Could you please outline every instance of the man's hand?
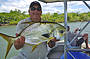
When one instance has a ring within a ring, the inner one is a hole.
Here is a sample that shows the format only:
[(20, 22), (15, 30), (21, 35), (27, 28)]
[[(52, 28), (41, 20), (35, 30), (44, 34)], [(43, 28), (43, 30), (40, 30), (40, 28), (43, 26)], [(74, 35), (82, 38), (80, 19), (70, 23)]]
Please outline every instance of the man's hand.
[(79, 31), (79, 28), (76, 28), (74, 32), (74, 33), (78, 33), (76, 32)]
[(84, 40), (87, 40), (88, 38), (88, 34), (86, 33), (82, 35)]
[(25, 38), (26, 37), (22, 36), (21, 37), (17, 39), (14, 43), (14, 45), (17, 50), (23, 47), (25, 43)]
[(51, 40), (50, 40), (48, 44), (49, 47), (52, 48), (54, 47), (56, 43), (55, 42), (59, 40), (55, 40), (57, 39), (55, 38)]
[(51, 40), (50, 40), (48, 44), (49, 47), (52, 48), (55, 46), (55, 42)]

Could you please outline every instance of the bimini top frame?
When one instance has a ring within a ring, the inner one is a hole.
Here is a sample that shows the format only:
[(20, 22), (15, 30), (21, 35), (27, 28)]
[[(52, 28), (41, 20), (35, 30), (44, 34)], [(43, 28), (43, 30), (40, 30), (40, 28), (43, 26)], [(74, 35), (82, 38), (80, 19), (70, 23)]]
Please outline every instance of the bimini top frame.
[[(90, 9), (90, 6), (84, 1), (90, 1), (90, 0), (38, 0), (45, 3), (60, 2), (64, 2), (64, 26), (66, 27), (66, 31), (67, 29), (67, 1), (83, 1), (86, 6)], [(74, 49), (68, 49), (67, 46), (67, 40), (68, 36), (66, 35), (64, 38), (64, 59), (67, 59), (67, 51), (74, 59), (74, 55), (73, 57), (69, 52), (70, 51), (90, 51), (90, 50), (82, 49), (74, 50), (76, 49), (72, 50)], [(77, 35), (80, 34), (84, 29), (90, 22), (90, 20), (82, 29), (82, 31), (80, 31)], [(70, 45), (74, 40), (74, 39), (69, 43)], [(65, 32), (67, 33), (67, 31)], [(78, 36), (76, 36), (76, 37), (77, 37)]]
[[(46, 3), (58, 2), (64, 2), (64, 0), (38, 0), (43, 2)], [(69, 1), (90, 1), (90, 0), (66, 0)]]

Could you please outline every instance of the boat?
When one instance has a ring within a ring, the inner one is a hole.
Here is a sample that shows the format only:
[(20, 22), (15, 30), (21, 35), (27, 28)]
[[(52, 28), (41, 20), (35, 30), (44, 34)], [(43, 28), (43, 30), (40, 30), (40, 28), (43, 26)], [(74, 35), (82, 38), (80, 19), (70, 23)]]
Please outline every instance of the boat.
[[(61, 57), (64, 52), (64, 59), (67, 59), (67, 52), (70, 51), (74, 51), (79, 52), (77, 51), (82, 52), (83, 51), (89, 55), (90, 57), (90, 49), (66, 49), (67, 47), (67, 43), (66, 45), (67, 39), (66, 41), (67, 37), (65, 35), (64, 42), (59, 42), (56, 47), (55, 47), (51, 50), (49, 51), (48, 56), (47, 54), (48, 59), (60, 59), (60, 55)], [(64, 22), (65, 20), (64, 24), (65, 28), (67, 25), (67, 2), (70, 1), (83, 1), (83, 2), (90, 10), (90, 6), (86, 3), (86, 1), (90, 1), (90, 0), (38, 0), (45, 3), (61, 2), (64, 2)], [(87, 27), (90, 22), (89, 20), (87, 23), (82, 29), (76, 36), (69, 44), (71, 44), (75, 38), (77, 38), (78, 35)], [(73, 56), (70, 54), (73, 58), (74, 59), (75, 59), (74, 56)], [(66, 29), (67, 29), (68, 28), (66, 28)], [(66, 30), (66, 32), (67, 32), (67, 31)], [(87, 53), (87, 52), (88, 52), (89, 53)]]

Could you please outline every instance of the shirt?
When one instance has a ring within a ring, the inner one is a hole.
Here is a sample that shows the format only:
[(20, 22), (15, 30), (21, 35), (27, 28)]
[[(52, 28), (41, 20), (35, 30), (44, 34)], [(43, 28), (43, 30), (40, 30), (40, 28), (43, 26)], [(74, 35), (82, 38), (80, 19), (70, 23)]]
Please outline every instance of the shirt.
[[(44, 59), (46, 56), (48, 50), (47, 49), (47, 44), (45, 43), (43, 43), (38, 46), (37, 47), (32, 53), (32, 46), (31, 46), (24, 44), (24, 46), (21, 50), (20, 53), (27, 59)], [(31, 21), (30, 18), (28, 18), (23, 20), (22, 20), (17, 24), (16, 29), (16, 33), (21, 33), (19, 32), (23, 30), (21, 29), (23, 29), (29, 25), (30, 24), (20, 24), (23, 22), (27, 22)], [(30, 39), (26, 37), (25, 42), (29, 42), (29, 40), (27, 39)], [(27, 30), (28, 30), (28, 29), (27, 28)]]
[[(25, 42), (27, 42), (27, 43), (35, 44), (35, 42), (39, 40), (39, 36), (41, 36), (42, 34), (45, 34), (50, 32), (50, 29), (54, 28), (55, 30), (57, 26), (53, 26), (49, 24), (38, 24), (38, 23), (33, 24), (31, 26), (25, 29), (25, 32), (21, 34), (25, 36)], [(44, 42), (38, 46), (37, 47), (32, 53), (32, 46), (31, 46), (24, 44), (24, 47), (22, 48), (22, 50), (21, 50), (21, 54), (23, 54), (23, 56), (25, 56), (26, 57), (26, 59), (30, 59), (31, 58), (31, 59), (44, 59), (46, 56), (48, 52), (47, 45), (46, 42)], [(29, 24), (20, 24), (24, 22), (30, 22), (31, 21), (30, 18), (28, 18), (20, 21), (20, 22), (17, 24), (17, 26), (16, 26), (16, 31), (17, 33), (20, 33), (22, 30), (23, 29), (28, 26)], [(53, 36), (53, 33), (50, 35)], [(59, 38), (59, 36), (55, 36)], [(28, 32), (30, 32), (29, 34)], [(57, 35), (59, 35), (58, 33)], [(56, 31), (56, 32), (58, 32)], [(54, 31), (55, 32), (55, 31)], [(34, 34), (33, 33), (34, 33)], [(56, 33), (55, 33), (56, 34)], [(25, 35), (26, 35), (26, 36)]]
[[(70, 43), (73, 39), (77, 34), (78, 33), (74, 33), (70, 31), (67, 32), (68, 39), (67, 39)], [(80, 37), (83, 35), (78, 35), (78, 36), (71, 44), (71, 46), (76, 46), (76, 44), (79, 36)]]

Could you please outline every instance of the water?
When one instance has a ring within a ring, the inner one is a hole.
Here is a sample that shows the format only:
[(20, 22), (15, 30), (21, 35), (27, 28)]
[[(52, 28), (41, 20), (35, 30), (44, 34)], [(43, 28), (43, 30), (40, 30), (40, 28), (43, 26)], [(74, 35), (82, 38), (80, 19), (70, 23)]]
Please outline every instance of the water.
[[(7, 35), (15, 36), (16, 30), (16, 26), (14, 25), (15, 26), (11, 25), (13, 26), (0, 26), (0, 33), (9, 34)], [(7, 43), (1, 36), (0, 39), (0, 59), (4, 59), (5, 54), (7, 45)], [(7, 59), (11, 59), (9, 58), (17, 54), (19, 51), (15, 50), (14, 46), (12, 46), (12, 47), (9, 54), (8, 53)]]
[[(12, 36), (15, 36), (16, 30), (16, 26), (14, 25), (10, 25), (12, 26), (0, 26), (0, 33), (4, 33)], [(4, 59), (6, 49), (7, 43), (4, 39), (0, 37), (0, 59)], [(87, 23), (85, 22), (78, 22), (74, 23), (68, 23), (69, 27), (70, 26), (72, 32), (75, 28), (81, 28)], [(14, 48), (14, 46), (13, 46), (10, 51), (10, 52), (7, 57), (7, 59), (11, 59), (9, 58), (11, 57), (18, 54), (19, 51)], [(89, 24), (82, 33), (83, 34), (84, 33), (88, 33), (89, 37), (89, 45), (90, 43), (90, 24)]]

